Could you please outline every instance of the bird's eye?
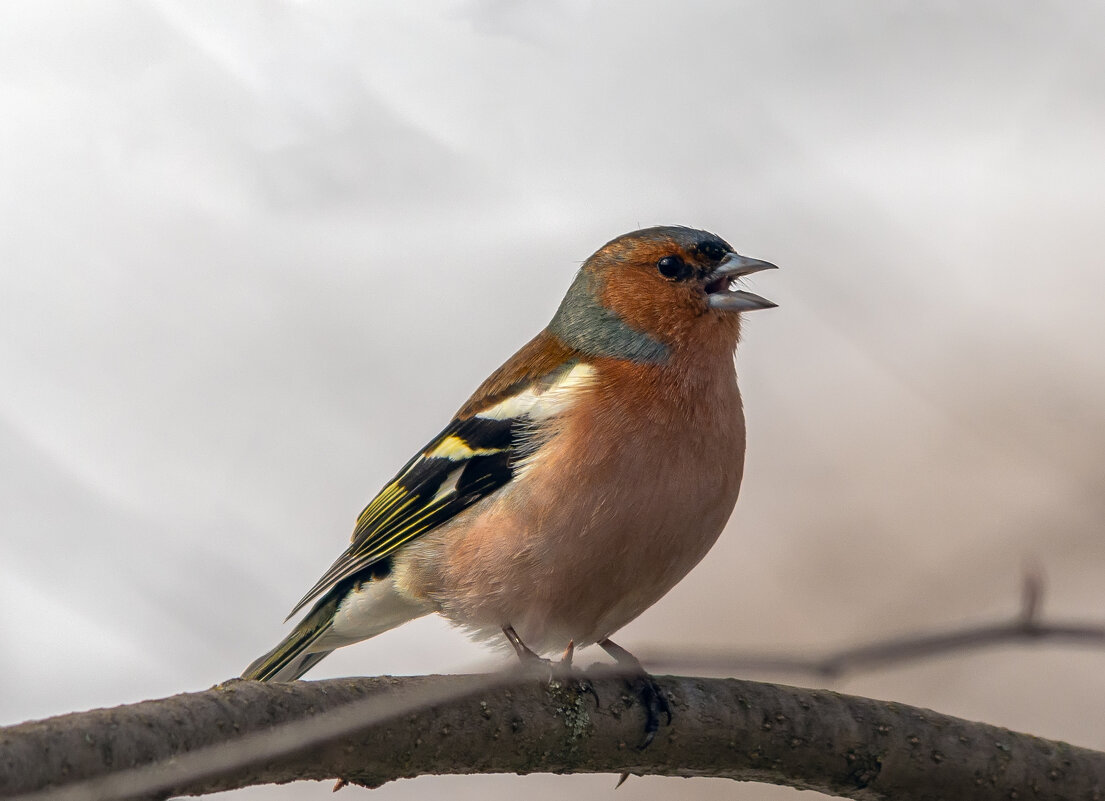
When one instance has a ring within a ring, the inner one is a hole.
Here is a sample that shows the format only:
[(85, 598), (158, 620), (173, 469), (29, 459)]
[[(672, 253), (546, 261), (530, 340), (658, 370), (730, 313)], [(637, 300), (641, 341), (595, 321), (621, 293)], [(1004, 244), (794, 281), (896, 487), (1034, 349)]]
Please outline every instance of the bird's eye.
[(720, 243), (709, 241), (699, 245), (699, 250), (705, 257), (711, 261), (718, 261), (725, 255), (727, 251)]
[(679, 256), (667, 256), (660, 259), (657, 263), (657, 268), (662, 275), (670, 279), (678, 279), (686, 276), (688, 272), (687, 266)]

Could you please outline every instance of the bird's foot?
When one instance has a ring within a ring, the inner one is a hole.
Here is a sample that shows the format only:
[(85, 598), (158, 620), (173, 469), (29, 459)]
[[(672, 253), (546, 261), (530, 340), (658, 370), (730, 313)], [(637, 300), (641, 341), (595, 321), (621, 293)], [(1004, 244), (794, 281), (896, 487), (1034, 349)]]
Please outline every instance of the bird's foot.
[(565, 680), (574, 682), (577, 692), (590, 694), (594, 698), (596, 709), (601, 705), (598, 694), (590, 678), (573, 668), (574, 640), (570, 640), (558, 665), (558, 673)]
[(503, 632), (518, 657), (520, 667), (524, 672), (547, 676), (548, 681), (552, 681), (558, 667), (557, 663), (542, 657), (525, 645), (512, 626), (503, 626)]
[(595, 699), (596, 708), (600, 703), (598, 694), (590, 680), (573, 669), (574, 642), (570, 641), (561, 659), (556, 661), (543, 658), (526, 646), (511, 626), (505, 626), (503, 631), (518, 657), (521, 669), (527, 673), (535, 674), (547, 684), (551, 685), (555, 682), (574, 687), (576, 692), (589, 694)]
[(646, 716), (644, 736), (637, 748), (643, 751), (652, 743), (661, 723), (661, 716), (666, 717), (667, 726), (672, 724), (672, 711), (666, 696), (653, 677), (645, 671), (639, 660), (630, 653), (607, 638), (598, 644), (615, 659), (620, 667), (630, 672), (626, 680), (631, 695), (643, 706)]
[(672, 725), (672, 714), (670, 706), (664, 693), (651, 675), (642, 672), (627, 679), (630, 691), (642, 705), (646, 714), (645, 729), (643, 739), (637, 747), (640, 751), (646, 749), (652, 742), (661, 724), (661, 716), (666, 717), (666, 725)]
[(522, 674), (535, 677), (549, 683), (557, 679), (561, 672), (559, 664), (549, 659), (536, 656), (519, 659), (515, 669)]

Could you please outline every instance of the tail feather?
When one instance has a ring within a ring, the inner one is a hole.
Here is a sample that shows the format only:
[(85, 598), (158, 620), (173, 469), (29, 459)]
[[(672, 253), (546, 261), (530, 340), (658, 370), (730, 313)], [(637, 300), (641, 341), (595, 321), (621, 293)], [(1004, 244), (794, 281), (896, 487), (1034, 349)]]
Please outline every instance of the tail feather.
[(428, 603), (410, 599), (397, 590), (393, 579), (386, 574), (366, 581), (356, 576), (340, 583), (320, 599), (294, 630), (274, 648), (248, 666), (241, 678), (264, 681), (295, 681), (335, 649), (374, 636), (432, 611)]
[(265, 681), (295, 681), (333, 651), (327, 650), (299, 654), (279, 665), (269, 665), (264, 661), (270, 658), (272, 652), (254, 661), (243, 674), (241, 678)]
[(243, 679), (266, 681), (292, 681), (299, 678), (333, 650), (319, 647), (316, 651), (311, 648), (332, 626), (342, 594), (332, 593), (319, 602), (303, 620), (272, 650), (252, 662), (241, 675)]

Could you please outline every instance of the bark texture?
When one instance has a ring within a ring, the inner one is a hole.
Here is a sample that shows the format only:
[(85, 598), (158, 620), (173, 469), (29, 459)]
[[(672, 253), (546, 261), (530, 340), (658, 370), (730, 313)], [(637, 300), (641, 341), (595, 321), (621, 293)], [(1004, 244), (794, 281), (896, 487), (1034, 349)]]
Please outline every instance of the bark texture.
[(425, 774), (599, 772), (721, 777), (773, 783), (858, 799), (995, 799), (1099, 799), (1105, 797), (1105, 754), (899, 704), (815, 690), (729, 679), (658, 677), (657, 682), (669, 696), (674, 719), (646, 750), (638, 750), (645, 713), (629, 694), (624, 677), (590, 673), (595, 696), (572, 681), (545, 681), (517, 675), (356, 678), (279, 684), (233, 681), (203, 692), (21, 724), (0, 730), (0, 795), (62, 799), (156, 797), (204, 793), (262, 783), (338, 778), (368, 786)]

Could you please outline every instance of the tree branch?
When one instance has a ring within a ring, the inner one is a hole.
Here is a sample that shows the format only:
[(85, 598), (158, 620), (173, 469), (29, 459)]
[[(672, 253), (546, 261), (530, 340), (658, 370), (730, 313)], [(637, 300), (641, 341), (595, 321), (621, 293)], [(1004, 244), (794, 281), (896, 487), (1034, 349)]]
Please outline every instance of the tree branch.
[(625, 694), (624, 676), (595, 669), (588, 674), (602, 704), (571, 682), (546, 682), (515, 674), (348, 679), (280, 684), (233, 681), (207, 691), (110, 709), (75, 714), (0, 729), (0, 797), (36, 793), (35, 799), (107, 799), (198, 794), (270, 782), (339, 778), (372, 787), (397, 778), (442, 773), (623, 772), (680, 776), (710, 776), (774, 783), (859, 799), (907, 801), (938, 798), (1007, 799), (1019, 794), (1036, 799), (1094, 798), (1105, 792), (1105, 754), (902, 705), (832, 693), (736, 680), (664, 677), (657, 680), (670, 697), (675, 719), (644, 752), (633, 747), (641, 735), (644, 714)]
[(711, 649), (708, 645), (685, 649), (686, 656), (672, 654), (669, 649), (643, 647), (634, 650), (646, 665), (667, 671), (724, 674), (771, 674), (808, 675), (831, 679), (850, 673), (954, 653), (1013, 643), (1061, 642), (1099, 647), (1105, 646), (1105, 624), (1072, 621), (1048, 622), (1041, 620), (1044, 584), (1039, 570), (1030, 570), (1024, 576), (1020, 612), (1008, 620), (885, 639), (834, 650), (820, 656), (761, 653)]
[(759, 653), (711, 649), (708, 645), (688, 649), (688, 656), (677, 656), (658, 648), (642, 648), (637, 652), (644, 663), (666, 671), (695, 672), (730, 675), (739, 674), (772, 674), (809, 675), (830, 679), (838, 678), (843, 675), (941, 655), (1015, 643), (1061, 642), (1105, 647), (1105, 626), (1078, 622), (1030, 623), (1015, 620), (1003, 623), (982, 624), (949, 631), (925, 633), (881, 640), (840, 649), (820, 656)]

